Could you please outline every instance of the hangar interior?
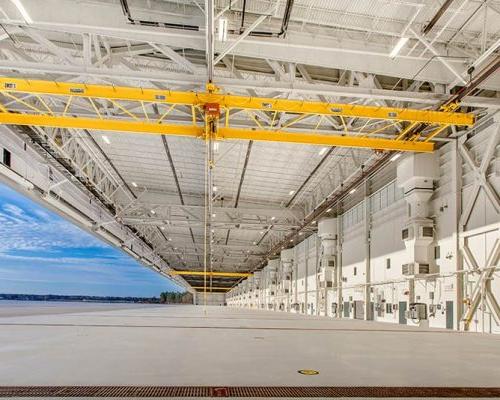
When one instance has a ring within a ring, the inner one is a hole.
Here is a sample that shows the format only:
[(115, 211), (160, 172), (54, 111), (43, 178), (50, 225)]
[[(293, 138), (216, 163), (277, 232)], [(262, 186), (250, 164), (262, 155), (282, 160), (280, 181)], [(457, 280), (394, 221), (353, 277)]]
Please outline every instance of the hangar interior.
[(0, 0), (0, 120), (1, 180), (194, 293), (196, 303), (343, 319), (359, 319), (423, 327), (500, 334), (499, 226), (500, 56), (500, 1), (358, 0), (79, 0), (4, 0)]

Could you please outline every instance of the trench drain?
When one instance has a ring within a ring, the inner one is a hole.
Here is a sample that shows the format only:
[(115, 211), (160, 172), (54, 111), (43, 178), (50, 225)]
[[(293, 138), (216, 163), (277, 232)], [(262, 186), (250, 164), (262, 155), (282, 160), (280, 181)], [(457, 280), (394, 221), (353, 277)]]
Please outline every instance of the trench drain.
[(211, 397), (256, 397), (309, 398), (328, 397), (332, 398), (343, 397), (389, 397), (396, 398), (401, 397), (424, 398), (432, 397), (453, 398), (464, 398), (468, 397), (487, 398), (500, 397), (500, 388), (462, 387), (296, 387), (220, 387), (186, 386), (4, 386), (0, 386), (0, 397), (89, 397), (100, 398), (104, 397), (127, 398), (135, 397), (139, 398), (154, 397), (184, 397), (188, 398)]

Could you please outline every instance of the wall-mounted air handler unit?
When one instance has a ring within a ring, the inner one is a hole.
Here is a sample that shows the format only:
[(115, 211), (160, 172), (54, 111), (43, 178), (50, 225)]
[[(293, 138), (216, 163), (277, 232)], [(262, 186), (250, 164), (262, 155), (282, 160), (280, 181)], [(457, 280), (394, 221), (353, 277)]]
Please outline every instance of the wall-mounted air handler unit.
[(280, 252), (280, 263), (278, 285), (278, 291), (281, 298), (282, 309), (289, 312), (291, 309), (292, 273), (293, 273), (293, 261), (294, 249), (286, 249)]
[(402, 267), (402, 274), (408, 276), (431, 274), (435, 272), (435, 266), (433, 258), (431, 245), (434, 240), (434, 222), (429, 216), (429, 202), (434, 190), (434, 180), (438, 179), (439, 168), (436, 154), (432, 153), (408, 154), (397, 166), (397, 185), (404, 189), (404, 197), (407, 203), (407, 219), (401, 231), (401, 237), (405, 244), (407, 261)]
[(255, 300), (256, 308), (260, 308), (261, 301), (261, 283), (262, 285), (261, 278), (262, 272), (260, 271), (255, 271), (253, 275), (254, 283), (254, 296)]
[(337, 218), (326, 218), (319, 221), (318, 226), (318, 236), (321, 240), (321, 256), (319, 264), (318, 279), (321, 287), (332, 287), (337, 285), (336, 275), (337, 259)]
[(275, 309), (275, 298), (277, 291), (277, 272), (279, 267), (280, 261), (278, 258), (273, 260), (269, 260), (268, 265), (265, 267), (266, 271), (267, 293), (266, 293), (268, 301), (267, 300), (268, 309), (273, 310)]
[(337, 233), (337, 229), (338, 223), (337, 218), (324, 218), (319, 221), (318, 226), (318, 236), (321, 241), (321, 256), (318, 265), (317, 277), (320, 291), (318, 301), (319, 313), (326, 316), (328, 313), (328, 308), (331, 301), (328, 300), (330, 291), (330, 296), (333, 296), (332, 289), (338, 285), (337, 256), (337, 242), (338, 238)]
[(422, 320), (426, 320), (427, 318), (427, 305), (424, 303), (410, 303), (407, 311), (405, 311), (405, 317), (410, 320), (417, 323), (421, 321)]

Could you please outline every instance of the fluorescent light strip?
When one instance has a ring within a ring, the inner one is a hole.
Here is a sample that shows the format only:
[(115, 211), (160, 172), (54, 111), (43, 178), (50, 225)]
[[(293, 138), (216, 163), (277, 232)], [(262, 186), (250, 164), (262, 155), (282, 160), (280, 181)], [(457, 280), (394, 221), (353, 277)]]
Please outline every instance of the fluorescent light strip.
[(21, 2), (21, 0), (11, 0), (11, 1), (16, 7), (21, 14), (24, 20), (28, 23), (33, 23), (33, 21), (31, 17)]
[(392, 160), (392, 162), (397, 160), (399, 157), (400, 159), (401, 153), (397, 153), (393, 155), (390, 159), (391, 162)]
[(410, 39), (407, 37), (401, 37), (394, 47), (389, 56), (391, 58), (395, 58), (408, 41)]
[(222, 42), (223, 42), (227, 41), (228, 27), (228, 20), (225, 18), (219, 18), (218, 29), (218, 40)]
[(111, 143), (109, 139), (106, 135), (102, 135), (102, 139), (106, 144), (110, 144)]

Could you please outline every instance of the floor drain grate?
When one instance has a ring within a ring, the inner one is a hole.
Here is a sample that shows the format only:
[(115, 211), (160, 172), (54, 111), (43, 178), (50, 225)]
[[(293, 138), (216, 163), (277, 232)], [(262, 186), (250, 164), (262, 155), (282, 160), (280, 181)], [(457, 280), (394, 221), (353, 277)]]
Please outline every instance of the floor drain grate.
[(92, 397), (96, 398), (103, 397), (128, 398), (133, 397), (139, 398), (180, 397), (231, 397), (235, 398), (248, 397), (258, 397), (262, 398), (271, 397), (293, 398), (344, 397), (401, 397), (424, 398), (432, 397), (453, 398), (464, 398), (468, 397), (487, 398), (500, 397), (500, 388), (460, 387), (213, 387), (191, 386), (4, 386), (0, 386), (0, 397)]

